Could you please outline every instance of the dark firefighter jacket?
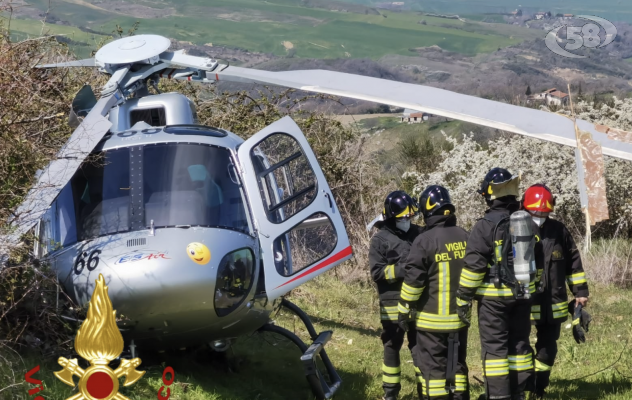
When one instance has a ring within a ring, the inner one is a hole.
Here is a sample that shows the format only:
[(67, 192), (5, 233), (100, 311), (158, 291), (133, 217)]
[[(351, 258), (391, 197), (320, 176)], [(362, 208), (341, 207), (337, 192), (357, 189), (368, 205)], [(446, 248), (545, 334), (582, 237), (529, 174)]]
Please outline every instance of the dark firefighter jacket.
[(390, 320), (396, 322), (398, 317), (397, 304), (404, 275), (403, 266), (411, 246), (416, 237), (423, 231), (422, 227), (412, 223), (408, 232), (401, 231), (387, 223), (378, 224), (379, 231), (371, 238), (369, 253), (369, 264), (372, 278), (377, 285), (381, 306), (381, 320)]
[(548, 218), (540, 228), (540, 240), (542, 247), (542, 252), (535, 255), (542, 259), (539, 263), (545, 267), (538, 271), (538, 276), (536, 280), (537, 291), (533, 298), (531, 319), (533, 324), (548, 324), (561, 323), (567, 319), (568, 311), (568, 301), (566, 283), (575, 297), (588, 297), (589, 293), (586, 277), (583, 268), (580, 253), (570, 233), (562, 222)]
[[(502, 199), (496, 199), (485, 213), (485, 217), (477, 221), (470, 234), (465, 253), (465, 265), (461, 275), (459, 292), (464, 297), (480, 299), (484, 298), (505, 299), (514, 297), (511, 288), (503, 284), (497, 289), (490, 278), (490, 267), (494, 263), (496, 254), (500, 255), (503, 242), (503, 229), (498, 229), (495, 239), (493, 237), (496, 224), (492, 221), (508, 216), (519, 209), (518, 201), (509, 201)], [(535, 281), (534, 279), (529, 288), (530, 294), (535, 292)], [(533, 226), (537, 229), (535, 222)]]
[[(412, 246), (405, 264), (405, 276), (402, 288), (400, 302), (416, 303), (416, 328), (421, 331), (446, 332), (455, 331), (466, 326), (460, 320), (456, 312), (456, 292), (459, 286), (459, 279), (464, 263), (465, 250), (468, 233), (456, 225), (456, 215), (441, 215), (429, 217), (426, 221), (426, 230), (415, 239)], [(408, 312), (406, 308), (402, 306), (398, 311), (404, 314)]]

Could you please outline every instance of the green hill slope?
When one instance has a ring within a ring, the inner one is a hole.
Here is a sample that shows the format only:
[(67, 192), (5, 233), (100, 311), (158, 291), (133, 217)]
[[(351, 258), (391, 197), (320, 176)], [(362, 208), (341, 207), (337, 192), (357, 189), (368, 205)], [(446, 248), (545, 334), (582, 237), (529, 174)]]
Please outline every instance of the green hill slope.
[[(508, 25), (466, 22), (421, 16), (416, 12), (392, 12), (327, 0), (233, 0), (229, 1), (221, 0), (135, 0), (123, 2), (118, 0), (58, 0), (48, 12), (48, 21), (58, 22), (49, 26), (53, 32), (64, 24), (109, 33), (118, 24), (124, 27), (130, 26), (137, 20), (141, 21), (138, 33), (155, 33), (199, 45), (208, 44), (238, 47), (252, 51), (272, 53), (278, 56), (292, 56), (310, 58), (367, 58), (378, 59), (387, 54), (411, 55), (410, 49), (438, 45), (444, 49), (469, 55), (487, 53), (538, 36), (538, 32)], [(47, 13), (48, 0), (25, 0), (33, 7), (29, 13), (24, 12), (19, 18), (28, 18), (15, 27), (15, 33), (40, 33), (42, 26), (36, 15)]]

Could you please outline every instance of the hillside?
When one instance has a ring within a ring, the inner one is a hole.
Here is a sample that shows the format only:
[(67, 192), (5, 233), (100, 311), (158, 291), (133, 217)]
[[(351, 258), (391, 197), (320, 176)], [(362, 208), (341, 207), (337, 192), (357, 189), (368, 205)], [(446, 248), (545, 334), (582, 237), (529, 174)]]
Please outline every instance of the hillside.
[[(325, 0), (229, 0), (134, 0), (125, 2), (112, 0), (53, 0), (50, 7), (48, 0), (19, 0), (12, 16), (28, 21), (12, 27), (15, 33), (41, 34), (43, 26), (39, 20), (45, 19), (49, 23), (44, 30), (50, 29), (53, 34), (61, 27), (74, 27), (86, 32), (110, 34), (116, 25), (128, 27), (140, 20), (139, 33), (160, 33), (164, 36), (197, 45), (238, 47), (249, 51), (268, 53), (281, 57), (324, 58), (365, 58), (378, 59), (387, 54), (410, 55), (410, 49), (438, 45), (448, 50), (469, 55), (486, 53), (536, 37), (538, 33), (523, 28), (500, 24), (492, 27), (478, 22), (467, 23), (470, 28), (464, 31), (459, 21), (453, 26), (452, 22), (439, 18), (423, 18), (427, 24), (419, 23), (422, 18), (416, 13), (401, 13)], [(68, 38), (88, 45), (94, 40), (78, 33)]]
[(550, 11), (554, 14), (559, 13), (565, 13), (595, 15), (614, 21), (621, 21), (632, 22), (632, 2), (627, 1), (611, 0), (596, 2), (589, 0), (557, 0), (553, 2), (549, 0), (531, 0), (527, 1), (519, 0), (406, 0), (402, 6), (393, 6), (391, 1), (377, 0), (341, 0), (346, 2), (368, 6), (376, 6), (400, 9), (422, 10), (426, 12), (458, 14), (463, 17), (467, 17), (471, 14), (502, 13), (510, 12), (518, 8), (531, 12), (544, 11)]

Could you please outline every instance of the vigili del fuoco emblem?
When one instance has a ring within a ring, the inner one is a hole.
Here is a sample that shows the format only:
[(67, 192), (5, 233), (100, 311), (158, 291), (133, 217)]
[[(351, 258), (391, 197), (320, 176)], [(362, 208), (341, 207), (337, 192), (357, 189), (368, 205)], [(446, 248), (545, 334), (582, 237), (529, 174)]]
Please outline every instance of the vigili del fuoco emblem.
[(119, 393), (119, 378), (125, 376), (124, 386), (132, 385), (142, 377), (145, 372), (135, 370), (142, 362), (138, 357), (131, 360), (122, 359), (119, 367), (115, 370), (109, 367), (110, 362), (120, 356), (123, 350), (124, 344), (123, 338), (116, 324), (116, 313), (108, 296), (108, 290), (103, 277), (100, 273), (95, 289), (91, 298), (87, 315), (78, 332), (75, 341), (75, 349), (80, 356), (90, 362), (91, 366), (84, 370), (78, 366), (77, 359), (69, 360), (63, 357), (59, 358), (58, 362), (64, 369), (55, 373), (56, 377), (68, 385), (74, 387), (73, 375), (79, 376), (78, 393), (65, 400), (130, 400), (125, 396)]

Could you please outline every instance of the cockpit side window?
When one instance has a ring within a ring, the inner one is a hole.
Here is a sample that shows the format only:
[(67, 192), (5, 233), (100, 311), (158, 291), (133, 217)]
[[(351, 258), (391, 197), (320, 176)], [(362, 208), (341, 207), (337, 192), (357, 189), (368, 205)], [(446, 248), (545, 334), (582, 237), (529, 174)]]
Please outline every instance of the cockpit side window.
[(120, 149), (101, 153), (89, 162), (83, 164), (71, 181), (78, 229), (78, 239), (83, 240), (108, 234), (129, 231), (129, 195), (130, 191), (129, 168), (129, 149)]

